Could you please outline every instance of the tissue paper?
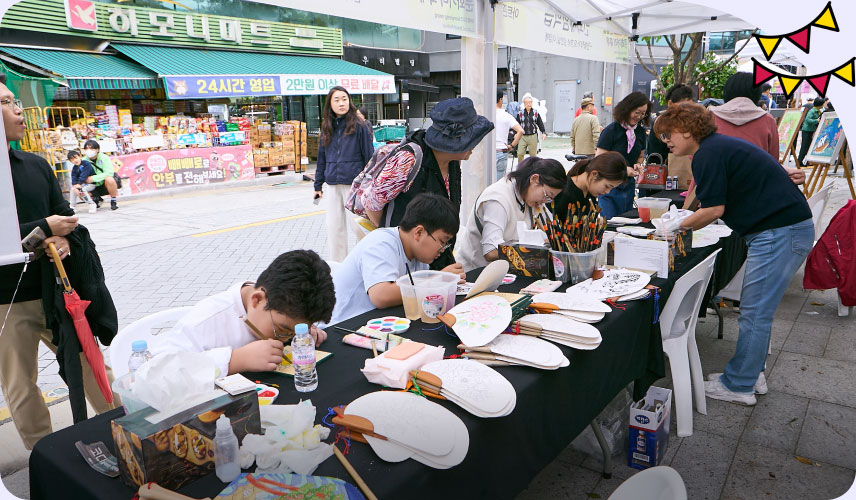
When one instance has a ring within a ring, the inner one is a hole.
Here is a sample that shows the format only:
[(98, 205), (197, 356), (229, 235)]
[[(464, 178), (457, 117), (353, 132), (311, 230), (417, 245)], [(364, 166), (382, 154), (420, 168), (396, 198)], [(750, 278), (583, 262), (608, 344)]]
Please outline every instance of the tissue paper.
[(522, 245), (532, 245), (536, 246), (545, 245), (548, 239), (546, 234), (543, 230), (537, 229), (528, 229), (527, 224), (523, 221), (517, 221), (518, 243)]
[(224, 391), (215, 390), (216, 364), (205, 354), (190, 352), (160, 354), (150, 361), (144, 364), (135, 372), (131, 390), (134, 396), (166, 416), (183, 410), (210, 399)]
[(388, 358), (389, 354), (404, 346), (419, 344), (415, 342), (410, 342), (398, 346), (386, 352), (375, 358), (366, 359), (362, 372), (370, 382), (395, 388), (402, 389), (406, 388), (410, 370), (419, 370), (425, 364), (442, 359), (445, 351), (443, 347), (426, 346), (406, 359), (400, 360)]

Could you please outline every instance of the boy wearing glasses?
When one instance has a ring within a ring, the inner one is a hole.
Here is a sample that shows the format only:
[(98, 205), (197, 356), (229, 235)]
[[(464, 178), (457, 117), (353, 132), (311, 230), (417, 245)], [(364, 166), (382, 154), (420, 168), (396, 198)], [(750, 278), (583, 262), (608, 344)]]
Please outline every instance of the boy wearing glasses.
[[(281, 363), (283, 346), (293, 335), (295, 325), (301, 323), (311, 324), (321, 321), (329, 321), (335, 301), (330, 268), (313, 250), (294, 250), (278, 256), (259, 277), (255, 283), (249, 282), (237, 283), (224, 292), (203, 299), (168, 332), (157, 337), (157, 342), (149, 348), (153, 355), (168, 352), (204, 352), (217, 364), (220, 376), (242, 372), (273, 371)], [(318, 346), (326, 339), (326, 332), (312, 326), (309, 331)], [(251, 328), (255, 328), (266, 339), (260, 340)]]
[[(409, 272), (428, 270), (430, 264), (449, 248), (450, 242), (459, 229), (458, 212), (448, 199), (435, 194), (423, 193), (418, 195), (408, 204), (403, 218), (398, 227), (380, 228), (373, 231), (356, 246), (337, 270), (334, 279), (336, 294), (336, 304), (330, 324), (335, 324), (371, 310), (388, 308), (402, 304), (401, 292), (395, 281)], [(442, 270), (465, 276), (458, 265), (452, 265)]]

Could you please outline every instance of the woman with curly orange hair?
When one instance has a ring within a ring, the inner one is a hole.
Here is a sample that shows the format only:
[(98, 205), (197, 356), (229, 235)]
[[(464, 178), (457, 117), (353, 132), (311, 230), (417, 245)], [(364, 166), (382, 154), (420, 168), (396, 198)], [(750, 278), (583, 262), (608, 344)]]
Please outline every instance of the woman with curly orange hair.
[(727, 364), (723, 373), (711, 374), (704, 386), (707, 397), (749, 405), (757, 404), (755, 394), (767, 393), (766, 380), (763, 373), (774, 314), (788, 285), (813, 246), (814, 232), (811, 212), (804, 197), (783, 167), (764, 150), (744, 140), (716, 133), (713, 114), (697, 103), (685, 102), (670, 106), (655, 122), (655, 131), (673, 154), (678, 156), (691, 155), (693, 176), (697, 184), (697, 196), (703, 207), (682, 222), (683, 227), (699, 229), (720, 218), (747, 241), (748, 248), (739, 319), (739, 335), (735, 354)]

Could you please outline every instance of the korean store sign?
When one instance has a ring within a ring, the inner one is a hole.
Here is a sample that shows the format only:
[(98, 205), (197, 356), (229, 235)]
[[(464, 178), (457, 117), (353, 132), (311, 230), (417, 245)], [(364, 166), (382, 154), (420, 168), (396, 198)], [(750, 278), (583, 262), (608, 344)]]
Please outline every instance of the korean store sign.
[(253, 96), (305, 95), (324, 95), (334, 86), (341, 86), (356, 94), (373, 94), (396, 93), (394, 77), (390, 75), (256, 75), (234, 76), (221, 75), (213, 76), (177, 76), (163, 78), (169, 99), (184, 99)]
[(342, 55), (342, 35), (340, 29), (210, 15), (194, 12), (138, 7), (129, 3), (106, 4), (85, 0), (22, 0), (11, 7), (0, 26), (6, 28), (106, 39), (121, 42), (147, 43), (161, 45), (199, 46), (212, 49), (239, 48), (257, 51), (274, 51), (280, 53), (331, 55)]

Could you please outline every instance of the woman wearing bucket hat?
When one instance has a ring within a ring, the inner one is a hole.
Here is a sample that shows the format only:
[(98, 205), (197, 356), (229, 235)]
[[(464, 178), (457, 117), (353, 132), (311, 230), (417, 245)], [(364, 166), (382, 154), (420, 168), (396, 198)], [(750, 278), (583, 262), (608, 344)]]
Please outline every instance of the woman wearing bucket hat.
[[(414, 131), (406, 139), (409, 147), (403, 148), (392, 156), (374, 182), (371, 195), (363, 200), (368, 218), (379, 227), (393, 227), (399, 224), (410, 201), (420, 193), (434, 193), (448, 198), (459, 211), (461, 202), (461, 172), (460, 161), (468, 159), (474, 149), (495, 126), (484, 117), (477, 114), (473, 102), (468, 98), (462, 97), (442, 101), (436, 104), (430, 114), (432, 124), (428, 129)], [(454, 238), (438, 259), (431, 264), (431, 269), (440, 270), (456, 263), (452, 253)], [(404, 190), (407, 176), (417, 159), (416, 149), (421, 152), (421, 163), (419, 170), (409, 189)]]

